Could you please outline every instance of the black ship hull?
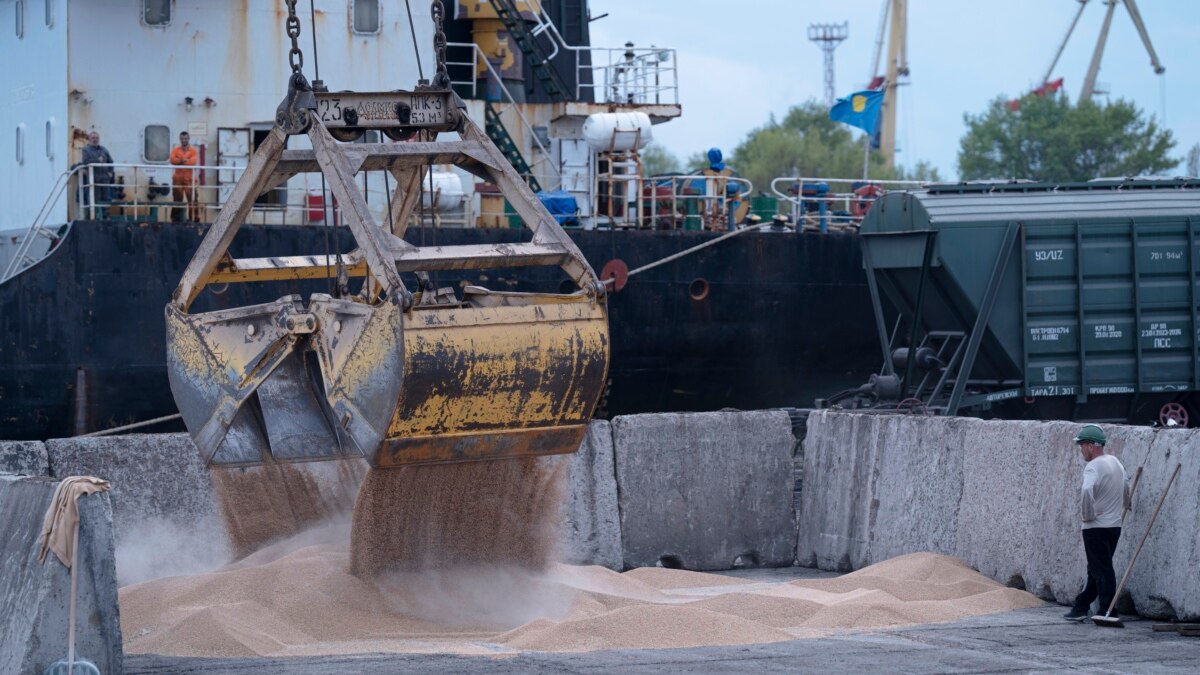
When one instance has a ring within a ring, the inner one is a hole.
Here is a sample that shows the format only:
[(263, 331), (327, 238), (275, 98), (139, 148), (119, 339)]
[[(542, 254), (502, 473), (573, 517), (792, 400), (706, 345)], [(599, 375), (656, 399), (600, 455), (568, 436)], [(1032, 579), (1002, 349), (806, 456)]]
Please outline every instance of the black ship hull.
[[(878, 351), (857, 236), (846, 234), (761, 233), (744, 234), (630, 278), (624, 289), (610, 296), (612, 359), (606, 414), (809, 406), (817, 398), (864, 382), (878, 366)], [(78, 222), (47, 258), (0, 286), (0, 439), (37, 439), (66, 436), (169, 415), (176, 412), (166, 377), (163, 308), (204, 232), (204, 226), (105, 222)], [(573, 231), (571, 235), (596, 270), (619, 258), (632, 270), (717, 236), (712, 233)], [(231, 250), (238, 258), (351, 249), (349, 233), (318, 227), (244, 226)], [(496, 290), (559, 291), (566, 279), (559, 269), (523, 269), (438, 275), (439, 286), (483, 285)], [(328, 290), (326, 281), (233, 285), (214, 293), (207, 289), (194, 307), (199, 310), (269, 301), (285, 294)], [(413, 229), (406, 236), (415, 243), (447, 245), (521, 240), (521, 230)]]

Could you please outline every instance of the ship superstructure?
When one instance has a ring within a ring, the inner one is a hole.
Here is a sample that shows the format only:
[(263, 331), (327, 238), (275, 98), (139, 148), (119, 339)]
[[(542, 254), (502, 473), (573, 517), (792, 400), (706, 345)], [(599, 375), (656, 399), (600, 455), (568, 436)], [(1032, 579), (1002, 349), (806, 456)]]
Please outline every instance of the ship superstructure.
[[(141, 222), (169, 220), (180, 200), (169, 156), (184, 131), (200, 155), (189, 188), (201, 206), (199, 221), (210, 222), (273, 122), (267, 114), (284, 93), (279, 75), (289, 68), (280, 3), (213, 3), (196, 0), (131, 0), (100, 3), (77, 0), (14, 0), (15, 11), (0, 12), (0, 57), (23, 66), (0, 71), (0, 90), (12, 93), (0, 106), (0, 156), (13, 161), (0, 186), (0, 230), (8, 234), (0, 248), (9, 259), (32, 223), (36, 230), (10, 275), (42, 256), (63, 224), (78, 218), (117, 217)], [(650, 140), (651, 126), (680, 116), (674, 49), (590, 46), (586, 1), (543, 3), (536, 0), (461, 0), (447, 4), (446, 55), (454, 90), (467, 102), (468, 112), (537, 191), (565, 191), (578, 204), (577, 222), (627, 220), (626, 209), (603, 205), (642, 193), (636, 151)], [(306, 73), (338, 73), (338, 87), (354, 90), (388, 89), (431, 77), (433, 27), (426, 5), (392, 0), (316, 0), (311, 13), (315, 36)], [(427, 221), (442, 226), (507, 225), (504, 200), (461, 170), (439, 170), (426, 186)], [(312, 182), (294, 178), (259, 200), (253, 222), (306, 225), (328, 218), (331, 195)], [(77, 165), (93, 131), (112, 158), (111, 170)], [(388, 188), (379, 176), (362, 179), (369, 205), (382, 210)]]

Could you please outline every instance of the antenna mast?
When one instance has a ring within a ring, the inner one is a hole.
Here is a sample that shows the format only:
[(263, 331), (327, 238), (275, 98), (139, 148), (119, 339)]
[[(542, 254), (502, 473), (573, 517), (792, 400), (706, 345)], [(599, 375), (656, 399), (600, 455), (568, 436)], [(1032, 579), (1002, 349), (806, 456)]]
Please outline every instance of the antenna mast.
[(841, 24), (810, 24), (808, 28), (808, 39), (817, 45), (823, 51), (824, 71), (824, 96), (826, 105), (832, 107), (836, 98), (834, 49), (848, 37), (848, 21)]

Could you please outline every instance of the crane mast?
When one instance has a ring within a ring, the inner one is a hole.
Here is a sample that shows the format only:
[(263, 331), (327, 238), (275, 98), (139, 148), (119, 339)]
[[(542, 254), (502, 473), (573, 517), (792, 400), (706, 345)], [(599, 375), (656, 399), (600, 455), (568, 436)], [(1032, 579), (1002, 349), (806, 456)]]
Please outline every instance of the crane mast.
[(886, 166), (893, 167), (895, 162), (896, 117), (898, 88), (900, 84), (900, 78), (909, 76), (906, 42), (907, 38), (907, 0), (890, 0), (890, 18), (885, 79), (883, 84), (884, 88), (884, 99), (881, 111), (880, 148), (885, 160)]

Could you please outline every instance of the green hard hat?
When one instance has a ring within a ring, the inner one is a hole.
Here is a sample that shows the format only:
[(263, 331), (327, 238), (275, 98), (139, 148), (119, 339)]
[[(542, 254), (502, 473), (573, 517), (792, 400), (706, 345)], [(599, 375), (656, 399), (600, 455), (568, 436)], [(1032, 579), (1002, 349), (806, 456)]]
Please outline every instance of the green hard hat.
[(1078, 433), (1074, 440), (1076, 443), (1085, 442), (1092, 442), (1102, 446), (1106, 444), (1106, 436), (1103, 430), (1099, 427), (1095, 425), (1085, 425)]

